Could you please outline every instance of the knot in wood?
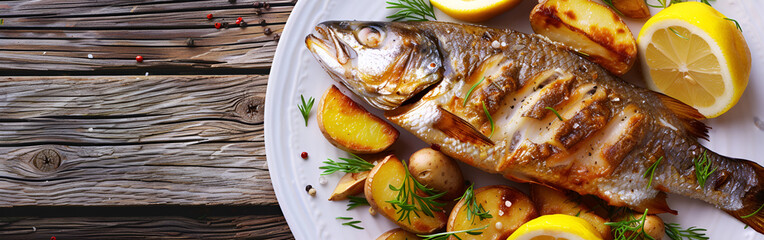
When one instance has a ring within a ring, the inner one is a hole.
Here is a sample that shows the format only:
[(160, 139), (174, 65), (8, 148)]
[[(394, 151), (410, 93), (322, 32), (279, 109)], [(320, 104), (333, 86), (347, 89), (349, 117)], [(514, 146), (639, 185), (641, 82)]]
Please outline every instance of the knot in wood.
[(49, 149), (44, 149), (35, 154), (32, 160), (32, 164), (39, 170), (45, 172), (49, 172), (53, 171), (59, 167), (61, 163), (61, 156), (57, 151)]
[(248, 122), (252, 122), (254, 123), (263, 121), (264, 115), (264, 97), (251, 96), (245, 98), (240, 101), (234, 106), (234, 110), (240, 118)]

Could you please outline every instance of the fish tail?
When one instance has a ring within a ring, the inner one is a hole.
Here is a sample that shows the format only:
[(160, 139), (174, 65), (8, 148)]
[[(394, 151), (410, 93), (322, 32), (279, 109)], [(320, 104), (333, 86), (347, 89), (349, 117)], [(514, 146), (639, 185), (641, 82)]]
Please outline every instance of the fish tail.
[(753, 229), (761, 233), (764, 233), (764, 208), (764, 186), (764, 168), (758, 164), (752, 161), (737, 159), (731, 159), (739, 161), (753, 168), (755, 177), (758, 184), (754, 185), (743, 197), (743, 207), (734, 211), (726, 211), (731, 215), (746, 224)]

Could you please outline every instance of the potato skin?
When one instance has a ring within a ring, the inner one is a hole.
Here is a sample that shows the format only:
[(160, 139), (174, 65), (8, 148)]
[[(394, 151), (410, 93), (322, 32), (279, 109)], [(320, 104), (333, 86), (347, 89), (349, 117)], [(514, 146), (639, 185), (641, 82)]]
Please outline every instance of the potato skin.
[[(506, 239), (523, 224), (539, 216), (539, 214), (528, 196), (516, 189), (508, 186), (498, 185), (493, 185), (479, 188), (474, 191), (474, 195), (477, 203), (481, 204), (486, 211), (493, 216), (491, 218), (467, 220), (466, 213), (466, 208), (467, 204), (466, 199), (460, 200), (451, 212), (447, 227), (447, 231), (456, 231), (488, 226), (480, 235), (459, 235), (464, 240), (472, 239), (479, 240), (502, 240)], [(501, 221), (501, 225), (496, 223)]]
[(364, 194), (372, 209), (389, 219), (399, 226), (407, 231), (418, 234), (430, 234), (446, 226), (447, 217), (444, 211), (434, 211), (432, 216), (427, 216), (419, 211), (419, 217), (412, 213), (410, 216), (410, 222), (406, 220), (396, 221), (399, 216), (396, 209), (388, 201), (395, 200), (398, 192), (389, 189), (391, 185), (397, 188), (402, 186), (405, 179), (406, 169), (401, 161), (393, 155), (389, 155), (372, 169), (368, 176), (364, 186)]
[(613, 6), (626, 16), (632, 18), (646, 18), (651, 16), (647, 5), (644, 0), (612, 0)]
[(388, 148), (397, 140), (399, 133), (391, 124), (365, 110), (362, 106), (343, 94), (335, 85), (326, 90), (319, 102), (317, 112), (317, 119), (319, 128), (324, 136), (330, 143), (344, 151), (361, 154), (369, 154), (381, 152)]
[(341, 178), (330, 197), (328, 200), (331, 201), (338, 201), (348, 199), (348, 196), (356, 195), (362, 193), (364, 184), (369, 174), (369, 171), (363, 171), (365, 172), (353, 173), (347, 173)]
[(627, 72), (635, 63), (637, 50), (635, 40), (630, 30), (620, 17), (609, 8), (589, 0), (542, 0), (531, 12), (530, 20), (533, 31), (550, 39), (564, 44), (571, 50), (578, 52), (587, 59), (600, 65), (615, 75), (621, 75)]
[(442, 153), (431, 148), (422, 148), (410, 156), (408, 168), (410, 173), (421, 183), (440, 192), (447, 192), (442, 198), (444, 200), (452, 200), (461, 196), (465, 189), (464, 178), (459, 166), (454, 160)]
[(408, 232), (403, 229), (399, 228), (397, 228), (388, 231), (379, 236), (376, 240), (419, 240), (422, 239), (415, 234)]
[(541, 215), (562, 214), (577, 216), (585, 220), (594, 226), (603, 238), (603, 240), (607, 240), (612, 239), (611, 228), (605, 224), (608, 220), (597, 215), (587, 207), (563, 192), (544, 186), (533, 184), (530, 188), (530, 192), (531, 198), (537, 209)]

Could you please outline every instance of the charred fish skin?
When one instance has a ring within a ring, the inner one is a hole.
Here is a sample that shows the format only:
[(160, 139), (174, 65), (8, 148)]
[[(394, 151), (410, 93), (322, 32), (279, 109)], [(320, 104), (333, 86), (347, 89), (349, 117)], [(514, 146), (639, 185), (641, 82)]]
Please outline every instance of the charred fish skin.
[[(697, 138), (705, 138), (707, 130), (698, 111), (667, 96), (634, 86), (610, 75), (603, 69), (541, 36), (477, 26), (435, 22), (401, 23), (372, 22), (349, 24), (363, 26), (374, 25), (388, 36), (410, 36), (399, 32), (417, 32), (408, 42), (420, 43), (424, 38), (432, 41), (425, 44), (414, 44), (414, 49), (397, 51), (408, 54), (437, 52), (441, 60), (436, 81), (403, 76), (390, 80), (428, 87), (421, 97), (412, 93), (404, 98), (414, 103), (403, 105), (389, 105), (385, 114), (390, 121), (406, 129), (426, 142), (439, 146), (444, 153), (487, 172), (500, 174), (511, 180), (537, 183), (597, 196), (616, 206), (628, 206), (638, 210), (649, 209), (653, 213), (673, 211), (666, 205), (664, 191), (700, 199), (715, 205), (761, 232), (764, 228), (764, 212), (748, 218), (740, 217), (755, 212), (764, 201), (762, 186), (764, 172), (758, 164), (745, 160), (731, 159), (711, 152), (698, 143)], [(714, 170), (703, 187), (697, 182), (694, 162), (705, 154)], [(428, 58), (406, 56), (406, 64), (386, 65), (387, 69), (423, 65), (428, 62), (410, 63)], [(325, 67), (338, 81), (346, 82), (342, 74)], [(324, 28), (338, 28), (339, 23), (317, 25), (318, 33)], [(652, 164), (657, 164), (653, 174), (646, 174)], [(408, 45), (389, 41), (403, 48), (413, 48)], [(333, 30), (334, 34), (355, 34), (344, 31)], [(336, 39), (349, 39), (347, 35)]]

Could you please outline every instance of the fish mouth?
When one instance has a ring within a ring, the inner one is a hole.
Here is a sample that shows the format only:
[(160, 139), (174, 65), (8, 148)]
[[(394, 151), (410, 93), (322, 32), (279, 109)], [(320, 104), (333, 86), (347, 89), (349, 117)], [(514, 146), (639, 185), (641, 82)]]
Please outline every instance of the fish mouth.
[(339, 39), (337, 37), (337, 33), (331, 28), (324, 23), (317, 25), (312, 33), (306, 36), (305, 43), (307, 47), (315, 56), (318, 59), (329, 66), (334, 65), (343, 65), (347, 64), (351, 57), (349, 53), (353, 49), (348, 49), (347, 45)]

